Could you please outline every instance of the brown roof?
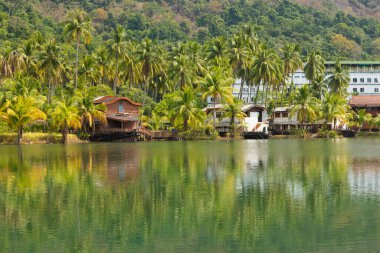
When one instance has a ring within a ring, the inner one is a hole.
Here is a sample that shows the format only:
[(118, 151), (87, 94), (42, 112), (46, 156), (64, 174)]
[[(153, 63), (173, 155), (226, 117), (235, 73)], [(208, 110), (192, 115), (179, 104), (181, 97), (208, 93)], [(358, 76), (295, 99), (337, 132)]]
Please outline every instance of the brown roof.
[(106, 105), (108, 105), (116, 102), (120, 100), (125, 100), (132, 104), (133, 105), (137, 106), (141, 106), (141, 104), (133, 101), (126, 97), (122, 97), (108, 96), (103, 96), (95, 99), (94, 102), (95, 104), (104, 103)]
[(380, 95), (358, 95), (356, 96), (352, 96), (351, 100), (350, 101), (350, 105), (353, 107), (379, 107), (380, 105)]
[(123, 114), (119, 114), (107, 115), (107, 119), (113, 120), (121, 122), (136, 121), (138, 121), (138, 115), (134, 114), (125, 113)]

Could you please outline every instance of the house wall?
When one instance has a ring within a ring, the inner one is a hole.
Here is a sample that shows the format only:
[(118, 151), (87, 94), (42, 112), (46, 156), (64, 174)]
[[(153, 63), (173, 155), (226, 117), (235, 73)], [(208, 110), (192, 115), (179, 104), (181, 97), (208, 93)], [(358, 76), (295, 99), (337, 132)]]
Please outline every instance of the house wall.
[(275, 112), (274, 115), (273, 124), (298, 124), (297, 117), (297, 115), (296, 114), (289, 118), (289, 113), (287, 112)]
[(119, 112), (119, 105), (122, 104), (124, 109), (124, 113), (129, 113), (138, 114), (138, 109), (139, 107), (130, 103), (129, 101), (125, 100), (120, 100), (108, 105), (107, 106), (107, 114), (118, 114)]

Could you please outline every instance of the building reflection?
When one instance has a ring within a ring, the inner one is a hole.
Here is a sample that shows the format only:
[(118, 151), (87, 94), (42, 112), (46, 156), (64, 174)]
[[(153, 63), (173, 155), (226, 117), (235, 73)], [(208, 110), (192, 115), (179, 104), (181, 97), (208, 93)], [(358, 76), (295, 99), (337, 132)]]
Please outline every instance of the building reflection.
[(127, 148), (119, 150), (115, 153), (109, 152), (105, 153), (106, 157), (103, 157), (105, 167), (107, 182), (112, 184), (119, 183), (123, 183), (132, 182), (137, 180), (139, 176), (139, 154), (135, 149), (131, 148)]
[(349, 174), (349, 178), (350, 186), (352, 194), (356, 195), (365, 194), (380, 194), (380, 159), (354, 159), (352, 164), (352, 168)]

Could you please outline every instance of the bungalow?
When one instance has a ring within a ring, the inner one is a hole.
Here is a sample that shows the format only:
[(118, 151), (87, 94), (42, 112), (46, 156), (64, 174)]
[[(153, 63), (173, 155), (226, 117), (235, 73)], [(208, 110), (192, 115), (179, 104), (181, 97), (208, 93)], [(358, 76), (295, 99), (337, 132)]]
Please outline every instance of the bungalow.
[[(352, 97), (349, 103), (353, 111), (357, 112), (362, 109), (365, 109), (367, 113), (371, 113), (373, 117), (376, 117), (379, 113), (380, 115), (380, 95), (355, 95), (357, 96), (352, 96)], [(368, 124), (364, 124), (361, 129), (364, 130), (369, 130)]]
[(95, 129), (96, 133), (113, 132), (129, 132), (134, 131), (138, 128), (139, 118), (138, 119), (139, 112), (139, 108), (142, 104), (134, 102), (128, 98), (124, 97), (107, 96), (103, 96), (95, 99), (93, 104), (99, 104), (103, 103), (107, 107), (106, 114), (107, 120), (107, 124), (103, 124), (102, 122), (98, 121), (95, 122)]
[(365, 109), (366, 111), (374, 116), (378, 116), (376, 115), (380, 113), (380, 95), (355, 95), (357, 96), (352, 96), (352, 97), (349, 103), (353, 110), (357, 112), (361, 109)]
[[(277, 134), (290, 134), (291, 129), (301, 128), (300, 127), (300, 123), (297, 118), (297, 113), (293, 114), (295, 115), (290, 116), (290, 108), (288, 107), (279, 107), (274, 110), (273, 118), (270, 123), (272, 134), (276, 135)], [(316, 120), (318, 121), (310, 122), (308, 121), (304, 122), (304, 127), (310, 131), (312, 132), (316, 132), (317, 130), (322, 128), (324, 124), (323, 120)], [(328, 128), (332, 129), (331, 128), (333, 124), (332, 122), (328, 122)]]
[[(242, 110), (246, 115), (246, 116), (242, 122), (238, 122), (235, 118), (235, 124), (240, 124), (244, 127), (244, 131), (262, 131), (266, 127), (267, 130), (267, 113), (264, 107), (259, 105), (245, 104), (247, 105), (243, 105)], [(222, 136), (229, 132), (230, 132), (230, 123), (231, 123), (229, 118), (223, 118), (224, 106), (220, 104), (215, 105), (216, 115), (218, 121), (215, 127), (218, 132)], [(212, 115), (215, 106), (211, 105), (203, 109), (207, 114)]]

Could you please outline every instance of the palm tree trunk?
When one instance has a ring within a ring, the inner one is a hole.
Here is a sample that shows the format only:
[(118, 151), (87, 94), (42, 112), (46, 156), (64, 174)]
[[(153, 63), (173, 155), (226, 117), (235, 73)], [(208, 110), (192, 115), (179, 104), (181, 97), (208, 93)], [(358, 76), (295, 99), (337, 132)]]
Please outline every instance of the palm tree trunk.
[(252, 102), (251, 98), (252, 86), (253, 85), (249, 85), (249, 94), (248, 101), (249, 99), (248, 103), (251, 103)]
[(115, 59), (115, 65), (116, 63), (115, 70), (115, 74), (113, 84), (113, 90), (116, 94), (116, 88), (118, 80), (118, 61), (119, 55), (118, 57), (118, 52), (116, 52)]
[(155, 91), (155, 96), (154, 94), (155, 98), (155, 102), (158, 102), (158, 85), (156, 82)]
[(284, 82), (282, 86), (281, 93), (280, 97), (281, 95), (281, 100), (280, 101), (282, 102), (280, 103), (282, 108), (283, 104), (283, 96), (285, 88), (286, 82)]
[(62, 144), (66, 144), (67, 142), (68, 136), (67, 138), (68, 134), (68, 128), (69, 127), (65, 126), (64, 127), (62, 130)]
[(75, 70), (75, 89), (77, 89), (78, 85), (78, 70), (79, 54), (79, 35), (77, 32), (76, 37), (76, 53)]
[(276, 98), (275, 103), (276, 108), (278, 104), (278, 93), (279, 87), (274, 88), (276, 89), (276, 93), (275, 96)]
[(184, 130), (187, 130), (188, 126), (188, 120), (186, 116), (184, 119)]
[(214, 96), (213, 107), (213, 126), (215, 129), (216, 121), (216, 96)]
[(257, 87), (257, 89), (255, 97), (255, 104), (257, 104), (259, 92), (260, 86), (260, 82)]
[(267, 102), (268, 96), (269, 85), (267, 84), (266, 83), (265, 94), (265, 108), (267, 108), (267, 104), (268, 100)]
[(92, 125), (92, 133), (95, 134), (96, 130), (95, 121), (93, 118), (92, 122), (93, 120)]
[(50, 104), (51, 100), (51, 84), (50, 79), (49, 77), (48, 84), (48, 97), (47, 95), (48, 104)]
[(18, 130), (17, 136), (17, 140), (16, 142), (18, 146), (22, 140), (23, 136), (23, 126), (20, 126)]
[(241, 85), (239, 95), (239, 99), (243, 99), (242, 98), (243, 89), (245, 81), (245, 77), (246, 73), (245, 75), (246, 70), (244, 70), (244, 74), (241, 80)]
[[(147, 80), (145, 77), (144, 80), (145, 78), (144, 83), (144, 93), (142, 105), (142, 108), (144, 108), (145, 104), (146, 97), (147, 93), (146, 95), (147, 91)], [(143, 116), (144, 111), (143, 109), (142, 114)]]

